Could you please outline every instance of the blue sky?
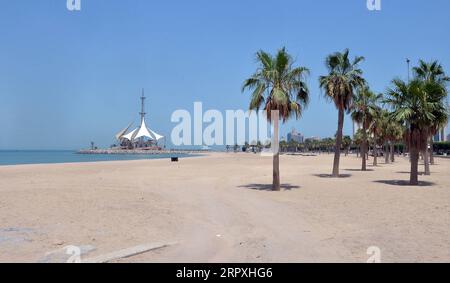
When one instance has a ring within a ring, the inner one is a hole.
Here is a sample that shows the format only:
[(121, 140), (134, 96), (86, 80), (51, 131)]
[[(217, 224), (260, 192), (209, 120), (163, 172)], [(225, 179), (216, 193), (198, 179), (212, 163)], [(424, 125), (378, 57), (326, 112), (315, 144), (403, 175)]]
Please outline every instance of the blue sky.
[[(317, 77), (326, 73), (324, 58), (331, 53), (349, 47), (352, 55), (363, 55), (367, 60), (361, 65), (372, 88), (376, 91), (384, 91), (392, 78), (399, 76), (406, 79), (406, 56), (415, 64), (420, 57), (426, 60), (439, 59), (450, 74), (450, 39), (447, 35), (450, 24), (450, 2), (446, 0), (423, 1), (417, 0), (382, 1), (382, 10), (377, 12), (366, 10), (366, 0), (329, 1), (271, 0), (181, 0), (177, 1), (121, 0), (82, 0), (82, 11), (72, 13), (66, 9), (66, 0), (43, 0), (37, 1), (16, 0), (0, 2), (0, 149), (76, 149), (88, 146), (91, 139), (101, 146), (110, 146), (115, 133), (132, 121), (138, 122), (140, 88), (146, 89), (150, 125), (154, 130), (168, 136), (175, 125), (169, 119), (175, 109), (193, 110), (193, 102), (202, 101), (205, 109), (248, 109), (249, 95), (240, 93), (241, 84), (256, 68), (254, 54), (260, 49), (273, 52), (284, 45), (296, 59), (296, 63), (312, 69), (309, 81), (312, 101), (300, 121), (292, 120), (283, 127), (283, 134), (295, 127), (307, 136), (333, 136), (336, 130), (337, 113), (333, 105), (325, 100), (318, 86)], [(344, 132), (351, 133), (351, 121), (347, 118)]]

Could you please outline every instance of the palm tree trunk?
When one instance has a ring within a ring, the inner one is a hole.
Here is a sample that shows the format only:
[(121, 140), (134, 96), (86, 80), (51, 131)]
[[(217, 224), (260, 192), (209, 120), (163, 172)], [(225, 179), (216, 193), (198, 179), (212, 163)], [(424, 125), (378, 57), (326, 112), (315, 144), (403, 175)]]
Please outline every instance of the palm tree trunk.
[(390, 148), (391, 162), (394, 163), (395, 161), (395, 157), (394, 148), (395, 146), (393, 142), (390, 143)]
[(430, 161), (428, 156), (429, 152), (428, 149), (428, 145), (427, 148), (423, 151), (424, 163), (425, 171), (425, 175), (429, 176), (430, 174), (431, 176), (430, 168), (430, 164), (429, 160)]
[(274, 145), (272, 145), (273, 148), (275, 152), (272, 154), (274, 154), (273, 159), (273, 190), (276, 191), (280, 191), (280, 178), (279, 161), (279, 157), (280, 155), (278, 146), (279, 142), (278, 138), (279, 130), (279, 119), (278, 115), (275, 115), (275, 119), (273, 120), (274, 126)]
[(366, 152), (367, 147), (366, 142), (363, 141), (361, 144), (361, 153), (362, 165), (362, 169), (360, 170), (364, 171), (367, 171), (367, 167)]
[(343, 109), (339, 109), (338, 120), (338, 128), (336, 138), (335, 157), (334, 155), (333, 169), (332, 176), (335, 177), (339, 177), (339, 170), (340, 156), (340, 152), (341, 148), (343, 131), (344, 117), (344, 111)]
[(361, 144), (361, 149), (362, 167), (362, 171), (367, 171), (367, 162), (366, 155), (368, 151), (367, 138), (367, 130), (365, 126), (365, 123), (363, 123), (363, 140)]
[[(378, 164), (378, 151), (376, 143), (374, 143), (373, 148), (373, 156), (374, 154), (373, 166), (377, 166)], [(374, 135), (374, 139), (375, 141), (377, 137), (375, 136), (377, 135)]]
[(371, 148), (370, 143), (371, 142), (367, 141), (367, 146), (366, 155), (366, 159), (369, 160), (369, 157), (371, 151), (373, 154), (373, 149)]
[(385, 147), (385, 164), (389, 164), (390, 162), (390, 157), (389, 146), (389, 142), (386, 142)]
[(274, 153), (273, 160), (273, 191), (280, 191), (280, 180), (279, 163), (279, 158), (280, 154), (278, 153)]
[(418, 185), (418, 169), (419, 153), (418, 149), (414, 147), (411, 147), (410, 150), (411, 169), (410, 176), (410, 185), (414, 186)]
[(430, 139), (430, 163), (431, 165), (435, 165), (434, 154), (434, 140), (432, 136)]

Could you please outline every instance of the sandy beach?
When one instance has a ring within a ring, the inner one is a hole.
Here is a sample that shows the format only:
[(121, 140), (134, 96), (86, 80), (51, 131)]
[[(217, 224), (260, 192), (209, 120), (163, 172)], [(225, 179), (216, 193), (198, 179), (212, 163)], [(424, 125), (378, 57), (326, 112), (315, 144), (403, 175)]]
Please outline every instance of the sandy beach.
[(172, 246), (114, 262), (367, 262), (367, 249), (372, 246), (380, 247), (382, 262), (450, 262), (450, 159), (437, 158), (437, 165), (432, 166), (432, 176), (419, 176), (423, 186), (412, 187), (396, 182), (409, 180), (409, 161), (399, 156), (395, 164), (385, 164), (381, 157), (379, 167), (370, 167), (368, 172), (359, 172), (360, 160), (353, 155), (341, 159), (341, 179), (328, 178), (327, 174), (331, 173), (332, 155), (306, 156), (282, 155), (281, 160), (281, 178), (284, 190), (280, 192), (271, 192), (272, 170), (272, 158), (258, 155), (239, 153), (214, 153), (207, 156), (183, 159), (178, 163), (172, 163), (168, 160), (149, 160), (43, 165), (0, 166), (0, 262), (44, 262), (48, 253), (69, 245), (90, 246), (93, 250), (86, 256), (96, 256), (146, 243), (177, 242)]

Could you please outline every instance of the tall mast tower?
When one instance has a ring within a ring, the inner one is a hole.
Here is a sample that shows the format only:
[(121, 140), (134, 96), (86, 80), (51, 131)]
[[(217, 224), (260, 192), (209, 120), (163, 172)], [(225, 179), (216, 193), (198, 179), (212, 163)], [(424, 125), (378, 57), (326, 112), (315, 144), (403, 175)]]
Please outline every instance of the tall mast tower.
[[(146, 116), (145, 109), (145, 100), (146, 98), (144, 94), (144, 89), (142, 89), (141, 102), (141, 110), (140, 114), (141, 118), (141, 124), (142, 126), (145, 120), (145, 114)], [(143, 147), (144, 141), (144, 137), (140, 137), (139, 140), (139, 146), (142, 147)]]
[(145, 118), (145, 114), (146, 116), (145, 109), (145, 101), (146, 97), (144, 95), (144, 89), (142, 89), (141, 104), (141, 113), (140, 111), (141, 119), (141, 123)]

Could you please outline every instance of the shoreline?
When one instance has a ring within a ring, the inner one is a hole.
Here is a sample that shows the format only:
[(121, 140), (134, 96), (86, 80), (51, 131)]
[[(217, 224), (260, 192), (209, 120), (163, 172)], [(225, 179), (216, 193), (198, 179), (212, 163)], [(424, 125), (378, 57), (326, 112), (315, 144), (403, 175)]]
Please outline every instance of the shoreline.
[[(165, 156), (157, 157), (156, 154), (148, 154), (148, 157), (156, 156), (153, 158), (138, 158), (122, 159), (100, 160), (96, 160), (74, 161), (66, 161), (56, 162), (58, 161), (50, 162), (35, 162), (11, 164), (0, 164), (0, 169), (5, 168), (21, 167), (40, 166), (46, 166), (69, 165), (98, 164), (118, 163), (127, 162), (138, 162), (164, 160), (170, 160), (171, 156), (168, 154)], [(183, 156), (178, 156), (179, 159), (198, 158), (208, 156), (211, 152), (208, 153), (194, 153), (190, 154), (186, 153), (176, 153), (179, 154), (183, 154)], [(75, 151), (69, 151), (76, 155), (78, 153)], [(100, 154), (91, 154), (94, 155), (102, 155)], [(139, 153), (134, 155), (140, 155)], [(117, 155), (122, 155), (121, 153)], [(132, 153), (128, 155), (133, 155)]]
[(82, 150), (74, 151), (78, 154), (93, 155), (148, 155), (171, 154), (192, 154), (207, 153), (212, 152), (214, 151), (204, 150), (172, 150), (174, 149), (166, 150), (127, 150), (105, 149), (97, 149), (95, 150)]

